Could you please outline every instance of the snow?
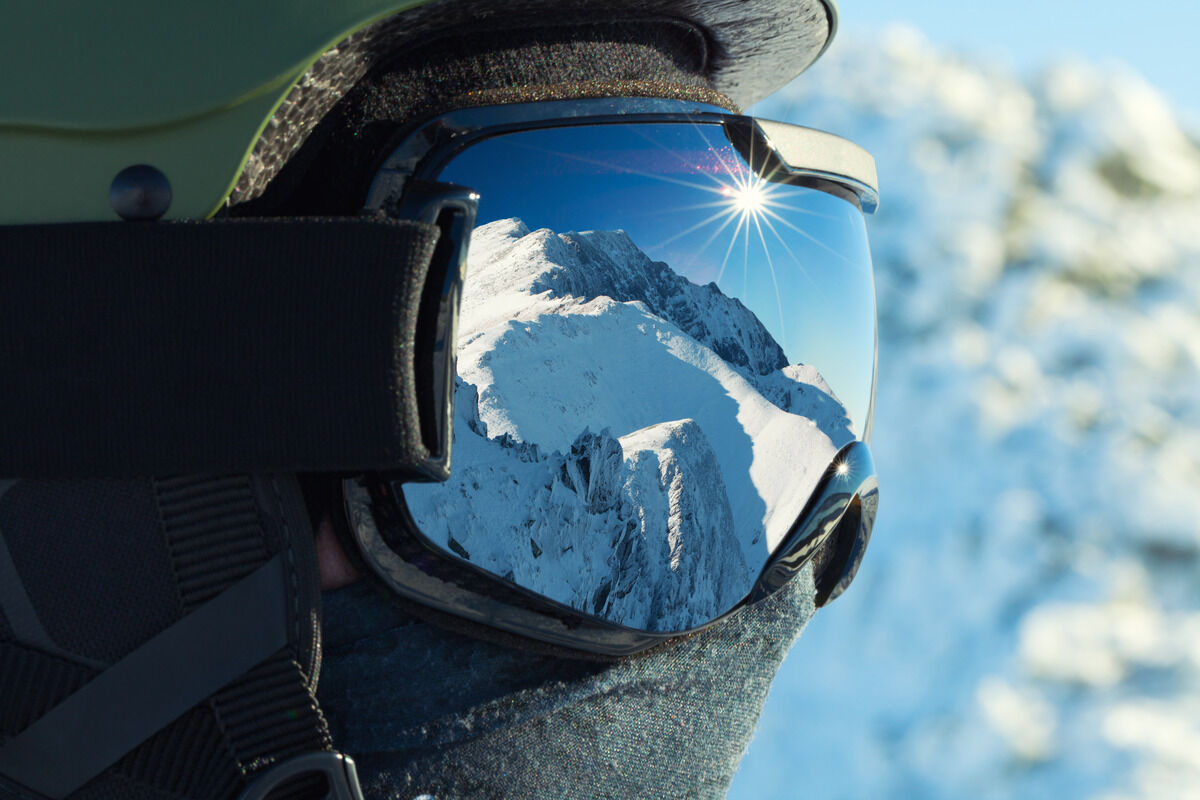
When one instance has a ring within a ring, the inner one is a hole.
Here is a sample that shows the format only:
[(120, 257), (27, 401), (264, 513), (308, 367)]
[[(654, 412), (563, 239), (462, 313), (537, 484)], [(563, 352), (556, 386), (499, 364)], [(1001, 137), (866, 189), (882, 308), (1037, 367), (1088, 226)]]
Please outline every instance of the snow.
[(568, 605), (632, 626), (673, 632), (695, 627), (727, 611), (748, 593), (771, 551), (784, 538), (839, 449), (855, 439), (846, 410), (813, 367), (788, 363), (780, 346), (748, 308), (713, 285), (695, 285), (644, 254), (622, 231), (560, 232), (528, 229), (520, 220), (506, 219), (483, 225), (473, 234), (460, 317), (452, 479), (444, 484), (408, 486), (404, 493), (417, 524), (430, 538), (480, 566)]
[(867, 146), (878, 160), (882, 202), (870, 225), (880, 313), (879, 377), (872, 451), (880, 472), (881, 505), (874, 538), (854, 586), (815, 618), (786, 663), (730, 797), (967, 797), (1174, 798), (1200, 795), (1200, 395), (1200, 149), (1160, 96), (1136, 76), (1076, 63), (1055, 65), (1025, 84), (999, 70), (940, 52), (911, 30), (898, 30), (877, 41), (840, 41), (818, 68), (752, 111), (833, 131)]

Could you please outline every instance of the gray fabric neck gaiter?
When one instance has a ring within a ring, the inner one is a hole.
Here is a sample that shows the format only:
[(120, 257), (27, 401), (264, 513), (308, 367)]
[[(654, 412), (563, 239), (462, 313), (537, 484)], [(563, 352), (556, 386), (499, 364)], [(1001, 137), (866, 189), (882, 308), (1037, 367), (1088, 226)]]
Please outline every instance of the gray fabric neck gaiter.
[(609, 664), (562, 659), (496, 645), (444, 630), (407, 614), (371, 584), (364, 582), (324, 595), (324, 664), (318, 694), (337, 746), (356, 760), (367, 798), (531, 798), (722, 798), (749, 742), (774, 675), (789, 648), (814, 612), (812, 571), (807, 568), (779, 594), (699, 634), (642, 655)]

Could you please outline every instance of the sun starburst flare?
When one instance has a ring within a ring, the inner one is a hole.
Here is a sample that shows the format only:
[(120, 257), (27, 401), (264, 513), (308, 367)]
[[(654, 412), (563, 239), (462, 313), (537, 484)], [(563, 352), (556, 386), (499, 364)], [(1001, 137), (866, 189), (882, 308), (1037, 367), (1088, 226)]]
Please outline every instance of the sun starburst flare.
[(591, 156), (531, 147), (575, 163), (591, 165), (697, 191), (702, 202), (677, 207), (658, 209), (650, 213), (674, 214), (683, 211), (708, 211), (707, 216), (661, 240), (648, 244), (646, 252), (666, 253), (666, 248), (678, 241), (711, 229), (703, 242), (690, 250), (694, 253), (703, 253), (724, 234), (729, 238), (712, 282), (723, 287), (729, 262), (741, 260), (742, 286), (736, 296), (747, 299), (752, 250), (761, 252), (775, 298), (778, 340), (787, 341), (787, 327), (775, 261), (780, 253), (786, 254), (785, 264), (800, 271), (810, 282), (812, 291), (821, 293), (821, 286), (809, 276), (803, 262), (785, 240), (780, 228), (785, 228), (840, 258), (845, 257), (794, 224), (787, 217), (815, 214), (810, 210), (785, 202), (781, 185), (759, 175), (727, 144), (708, 145), (706, 155), (687, 154), (665, 147), (644, 133), (638, 133), (647, 143), (683, 168), (678, 174), (649, 171)]
[(733, 186), (725, 186), (721, 191), (722, 195), (728, 198), (736, 211), (748, 215), (756, 215), (762, 212), (765, 208), (767, 200), (767, 194), (760, 182), (755, 181)]

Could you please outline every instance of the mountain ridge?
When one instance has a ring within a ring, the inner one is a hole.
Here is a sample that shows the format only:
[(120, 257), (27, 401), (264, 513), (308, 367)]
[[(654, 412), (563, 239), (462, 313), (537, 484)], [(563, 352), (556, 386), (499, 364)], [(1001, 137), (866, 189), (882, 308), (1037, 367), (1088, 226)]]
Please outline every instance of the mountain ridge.
[(575, 607), (632, 625), (679, 631), (708, 622), (745, 597), (772, 547), (785, 537), (837, 450), (854, 438), (845, 409), (812, 366), (787, 365), (778, 344), (747, 308), (715, 287), (696, 286), (646, 255), (623, 232), (531, 230), (518, 219), (482, 224), (473, 236), (460, 320), (453, 473), (447, 484), (408, 487), (405, 494), (414, 518), (426, 535), (485, 568)]

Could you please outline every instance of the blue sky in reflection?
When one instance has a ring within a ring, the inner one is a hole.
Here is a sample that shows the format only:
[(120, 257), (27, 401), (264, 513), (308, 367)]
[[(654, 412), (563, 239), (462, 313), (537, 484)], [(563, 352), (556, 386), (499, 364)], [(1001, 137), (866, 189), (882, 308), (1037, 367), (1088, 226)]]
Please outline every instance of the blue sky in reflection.
[(549, 228), (556, 232), (622, 229), (651, 258), (663, 262), (698, 285), (715, 281), (725, 294), (736, 297), (751, 309), (781, 345), (790, 362), (815, 365), (848, 409), (860, 433), (869, 400), (875, 339), (873, 289), (863, 215), (847, 201), (813, 189), (766, 182), (752, 175), (717, 125), (659, 124), (650, 126), (602, 125), (531, 131), (491, 138), (464, 151), (441, 173), (440, 180), (470, 186), (481, 193), (479, 223), (519, 216), (530, 229)]

